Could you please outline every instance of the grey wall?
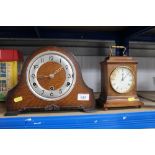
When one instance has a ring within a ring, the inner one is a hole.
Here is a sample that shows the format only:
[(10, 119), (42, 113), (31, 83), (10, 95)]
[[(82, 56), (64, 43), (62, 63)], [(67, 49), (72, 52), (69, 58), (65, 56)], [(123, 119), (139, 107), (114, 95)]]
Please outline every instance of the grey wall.
[(155, 57), (138, 57), (134, 58), (138, 61), (138, 76), (137, 74), (138, 79), (137, 81), (139, 83), (137, 84), (138, 90), (146, 90), (151, 91), (155, 90)]
[[(67, 49), (68, 49), (74, 54), (75, 54), (81, 68), (83, 77), (87, 85), (92, 88), (95, 92), (100, 92), (101, 86), (100, 63), (108, 53), (108, 45), (105, 49), (105, 47), (96, 48), (98, 47), (63, 47)], [(136, 43), (131, 43), (130, 46), (131, 47), (130, 51), (130, 55), (135, 57), (134, 58), (138, 61), (138, 80), (137, 86), (138, 90), (148, 90), (152, 91), (155, 90), (155, 44), (149, 43), (150, 44)], [(2, 48), (12, 48), (21, 50), (24, 54), (25, 58), (29, 55), (34, 51), (40, 47), (36, 46), (14, 46), (10, 47), (7, 46)]]
[[(100, 67), (99, 63), (105, 58), (102, 56), (81, 56), (83, 57), (79, 56), (77, 58), (82, 70), (83, 77), (88, 86), (90, 86), (95, 92), (99, 92), (100, 90), (101, 79), (100, 76), (101, 76), (100, 71)], [(138, 65), (137, 82), (137, 89), (140, 91), (146, 90), (147, 91), (151, 91), (155, 90), (155, 57), (134, 57), (134, 59), (138, 61)]]

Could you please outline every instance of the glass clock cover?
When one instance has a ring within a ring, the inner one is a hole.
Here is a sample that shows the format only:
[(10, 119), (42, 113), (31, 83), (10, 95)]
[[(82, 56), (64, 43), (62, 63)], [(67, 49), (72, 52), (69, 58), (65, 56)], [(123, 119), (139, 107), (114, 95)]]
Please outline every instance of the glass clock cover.
[(30, 62), (27, 69), (26, 77), (28, 86), (32, 93), (41, 99), (50, 101), (55, 100), (59, 100), (63, 98), (69, 94), (74, 87), (74, 86), (76, 79), (76, 71), (74, 66), (71, 60), (67, 57), (61, 53), (59, 53), (55, 51), (48, 51), (41, 53), (34, 57)]
[(135, 79), (134, 80), (134, 76), (130, 68), (126, 66), (120, 66), (113, 70), (112, 74), (111, 72), (110, 81), (111, 85), (114, 90), (119, 93), (126, 93), (128, 92), (133, 88)]

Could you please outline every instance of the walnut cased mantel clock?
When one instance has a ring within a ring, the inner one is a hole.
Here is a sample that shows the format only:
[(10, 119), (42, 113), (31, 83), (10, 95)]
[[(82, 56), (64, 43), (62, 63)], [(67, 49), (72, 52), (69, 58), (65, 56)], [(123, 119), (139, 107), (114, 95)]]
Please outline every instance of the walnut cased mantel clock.
[[(108, 108), (117, 107), (141, 107), (143, 104), (139, 99), (137, 95), (136, 88), (137, 90), (137, 63), (132, 57), (124, 56), (109, 56), (102, 62), (101, 63), (101, 92), (100, 97), (98, 101), (99, 106), (102, 106), (106, 111)], [(120, 49), (123, 46), (119, 46)]]
[(6, 115), (17, 114), (24, 111), (29, 110), (42, 110), (49, 111), (63, 109), (81, 109), (85, 111), (92, 110), (95, 106), (95, 102), (93, 92), (90, 88), (87, 87), (83, 80), (79, 66), (74, 56), (69, 52), (63, 49), (55, 47), (48, 47), (39, 50), (33, 53), (27, 60), (24, 65), (22, 72), (21, 79), (16, 87), (9, 92), (6, 103), (7, 105), (7, 111)]

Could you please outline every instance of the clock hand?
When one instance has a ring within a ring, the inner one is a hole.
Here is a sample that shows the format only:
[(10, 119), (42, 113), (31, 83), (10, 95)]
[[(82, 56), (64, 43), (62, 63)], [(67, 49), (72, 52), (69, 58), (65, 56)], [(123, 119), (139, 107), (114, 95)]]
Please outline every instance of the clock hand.
[(124, 81), (123, 75), (124, 77), (124, 73), (123, 71), (121, 81)]
[(51, 76), (47, 75), (49, 76), (45, 75), (40, 75), (36, 77), (40, 79), (41, 78), (47, 78)]
[(60, 72), (63, 68), (64, 67), (61, 67), (59, 68), (53, 73), (49, 75), (43, 75), (37, 76), (38, 79), (42, 78), (46, 78), (50, 77), (51, 79), (54, 78), (55, 75)]
[(64, 67), (61, 67), (57, 69), (53, 74), (55, 75), (60, 72), (63, 68)]
[(51, 77), (49, 78), (54, 78), (55, 75), (60, 72), (63, 68), (64, 67), (61, 67), (59, 68), (53, 73), (49, 75)]
[(129, 73), (128, 73), (124, 76), (123, 80), (126, 78)]

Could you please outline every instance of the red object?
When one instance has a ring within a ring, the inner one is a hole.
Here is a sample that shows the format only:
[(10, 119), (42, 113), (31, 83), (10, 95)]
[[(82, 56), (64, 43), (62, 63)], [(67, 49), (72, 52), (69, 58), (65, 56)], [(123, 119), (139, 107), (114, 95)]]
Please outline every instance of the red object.
[(21, 60), (22, 62), (23, 57), (21, 53), (16, 50), (4, 49), (0, 49), (0, 61), (17, 61)]

